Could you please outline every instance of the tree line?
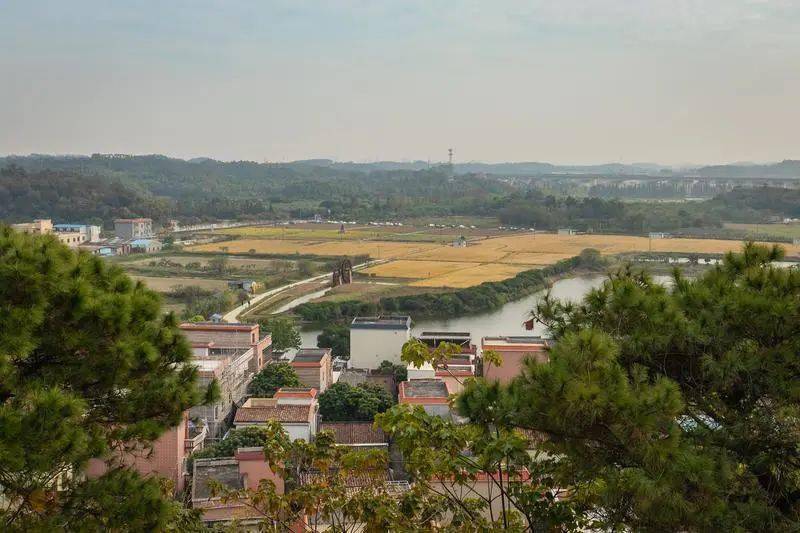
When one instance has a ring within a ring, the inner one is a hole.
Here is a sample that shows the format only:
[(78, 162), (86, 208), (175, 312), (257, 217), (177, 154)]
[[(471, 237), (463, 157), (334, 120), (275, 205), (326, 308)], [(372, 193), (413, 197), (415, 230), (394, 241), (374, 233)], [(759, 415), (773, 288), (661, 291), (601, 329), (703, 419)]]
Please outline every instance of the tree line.
[(576, 256), (543, 268), (524, 271), (511, 278), (502, 281), (486, 282), (476, 286), (449, 292), (421, 294), (381, 298), (378, 302), (366, 302), (355, 300), (316, 302), (310, 302), (298, 305), (293, 312), (305, 321), (324, 324), (351, 319), (357, 316), (398, 313), (409, 314), (417, 318), (427, 318), (448, 317), (492, 311), (500, 308), (505, 304), (546, 288), (549, 278), (579, 269), (600, 270), (605, 267), (605, 261), (595, 249), (586, 249)]

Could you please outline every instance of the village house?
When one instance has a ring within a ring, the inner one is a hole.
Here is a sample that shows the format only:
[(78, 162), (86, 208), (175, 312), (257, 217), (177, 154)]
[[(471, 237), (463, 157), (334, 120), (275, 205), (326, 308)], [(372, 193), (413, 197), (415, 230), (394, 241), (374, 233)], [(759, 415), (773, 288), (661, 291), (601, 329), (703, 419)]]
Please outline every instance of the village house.
[(325, 392), (329, 386), (333, 384), (332, 363), (332, 352), (331, 348), (301, 348), (297, 352), (290, 364), (295, 371), (301, 383), (305, 386), (317, 389), (320, 393)]
[(67, 230), (67, 227), (62, 230), (56, 230), (51, 219), (35, 219), (34, 221), (25, 223), (12, 224), (11, 227), (15, 230), (24, 233), (34, 235), (52, 235), (57, 238), (60, 242), (71, 248), (76, 248), (82, 243), (87, 240), (87, 234), (79, 231)]
[(261, 337), (258, 324), (249, 324), (205, 323), (183, 323), (180, 327), (192, 346), (193, 354), (192, 364), (197, 366), (200, 387), (204, 387), (216, 380), (220, 390), (219, 399), (212, 404), (193, 407), (190, 412), (191, 417), (204, 421), (208, 427), (209, 438), (220, 438), (226, 427), (225, 421), (230, 415), (235, 406), (241, 403), (247, 395), (247, 388), (254, 375), (263, 367), (265, 359), (271, 347), (271, 335)]
[(173, 484), (174, 493), (181, 493), (184, 489), (186, 474), (185, 468), (186, 458), (192, 453), (201, 450), (206, 436), (207, 428), (203, 425), (196, 425), (190, 420), (187, 411), (177, 426), (169, 429), (164, 433), (152, 444), (152, 448), (138, 449), (124, 452), (105, 459), (92, 459), (87, 466), (86, 475), (90, 478), (95, 478), (104, 474), (109, 468), (109, 463), (113, 464), (118, 462), (130, 466), (143, 476), (156, 475), (170, 480)]
[(360, 450), (371, 449), (388, 450), (388, 438), (382, 429), (375, 427), (374, 422), (321, 422), (319, 431), (329, 431), (333, 434), (335, 442), (337, 445)]
[(152, 220), (149, 218), (134, 218), (132, 219), (118, 219), (114, 220), (114, 230), (117, 237), (124, 240), (128, 240), (148, 238), (153, 237)]
[(243, 405), (237, 409), (233, 422), (235, 428), (266, 425), (268, 421), (278, 421), (292, 440), (303, 439), (309, 443), (316, 434), (318, 429), (319, 409), (317, 398), (317, 390), (312, 388), (280, 388), (272, 398), (248, 398)]
[(548, 358), (547, 349), (549, 345), (549, 340), (538, 336), (499, 336), (495, 337), (482, 337), (482, 352), (491, 351), (497, 352), (502, 358), (502, 364), (499, 366), (483, 362), (483, 377), (488, 380), (495, 380), (505, 384), (509, 383), (512, 379), (521, 373), (524, 360), (529, 357), (541, 362), (546, 362)]
[(138, 239), (134, 239), (130, 241), (131, 253), (156, 253), (161, 251), (164, 245), (159, 240), (153, 239), (140, 238)]
[(411, 318), (407, 316), (379, 316), (375, 317), (357, 317), (353, 319), (350, 328), (350, 355), (349, 366), (354, 368), (375, 369), (385, 360), (397, 364), (401, 364), (401, 351), (403, 346), (411, 337)]
[(403, 404), (418, 405), (422, 406), (426, 413), (447, 418), (451, 418), (451, 412), (448, 400), (450, 393), (445, 382), (439, 379), (433, 378), (420, 378), (399, 383), (398, 399), (398, 403)]
[(234, 457), (212, 458), (199, 458), (194, 460), (191, 493), (192, 507), (202, 512), (202, 520), (209, 525), (226, 523), (236, 520), (240, 526), (247, 528), (256, 524), (261, 515), (245, 502), (237, 501), (223, 502), (220, 495), (214, 494), (211, 484), (218, 484), (230, 490), (257, 489), (262, 480), (270, 480), (274, 483), (277, 494), (284, 494), (284, 479), (272, 471), (266, 461), (262, 447), (245, 447), (236, 450)]
[(467, 332), (438, 332), (423, 332), (416, 338), (425, 344), (432, 350), (438, 347), (443, 343), (453, 344), (460, 347), (461, 352), (453, 355), (446, 361), (439, 365), (434, 369), (429, 365), (420, 369), (408, 367), (409, 377), (434, 377), (443, 380), (452, 394), (462, 392), (465, 380), (476, 376), (476, 363), (477, 347), (471, 342), (471, 334)]

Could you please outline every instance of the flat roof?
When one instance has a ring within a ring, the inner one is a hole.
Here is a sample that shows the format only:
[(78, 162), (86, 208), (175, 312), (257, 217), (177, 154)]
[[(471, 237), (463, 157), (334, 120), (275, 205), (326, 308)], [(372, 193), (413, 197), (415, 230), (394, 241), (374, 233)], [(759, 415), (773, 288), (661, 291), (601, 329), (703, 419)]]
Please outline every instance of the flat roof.
[(448, 398), (449, 392), (445, 382), (438, 379), (414, 379), (416, 380), (405, 381), (400, 384), (401, 391), (401, 395), (407, 398)]
[(185, 322), (180, 324), (180, 329), (187, 330), (206, 330), (211, 331), (216, 330), (239, 331), (251, 331), (259, 325), (257, 324), (231, 323), (217, 322)]
[(192, 499), (196, 500), (213, 498), (212, 491), (209, 482), (213, 481), (231, 489), (240, 489), (244, 488), (242, 477), (239, 471), (238, 461), (233, 458), (216, 458), (204, 459), (200, 458), (195, 460), (194, 465), (194, 471), (192, 487)]
[(495, 336), (491, 337), (482, 337), (482, 344), (484, 345), (489, 344), (499, 346), (514, 346), (533, 345), (545, 347), (549, 345), (550, 340), (539, 336)]
[(460, 337), (471, 338), (471, 334), (468, 332), (449, 332), (439, 331), (431, 332), (425, 331), (420, 334), (419, 338), (432, 337)]
[(302, 348), (297, 351), (295, 356), (291, 362), (304, 363), (319, 363), (326, 356), (331, 354), (331, 348)]
[(392, 316), (386, 314), (381, 316), (365, 317), (355, 317), (351, 324), (351, 329), (410, 329), (411, 325), (411, 317), (406, 315)]

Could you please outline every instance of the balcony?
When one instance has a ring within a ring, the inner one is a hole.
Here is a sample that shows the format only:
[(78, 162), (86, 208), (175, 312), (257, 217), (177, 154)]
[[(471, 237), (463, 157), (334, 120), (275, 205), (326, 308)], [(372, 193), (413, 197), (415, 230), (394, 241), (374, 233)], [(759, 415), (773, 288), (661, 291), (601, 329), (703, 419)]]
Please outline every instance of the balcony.
[(184, 440), (184, 445), (185, 453), (190, 454), (203, 449), (205, 440), (208, 434), (208, 429), (206, 425), (200, 426), (191, 426), (187, 428), (187, 436)]

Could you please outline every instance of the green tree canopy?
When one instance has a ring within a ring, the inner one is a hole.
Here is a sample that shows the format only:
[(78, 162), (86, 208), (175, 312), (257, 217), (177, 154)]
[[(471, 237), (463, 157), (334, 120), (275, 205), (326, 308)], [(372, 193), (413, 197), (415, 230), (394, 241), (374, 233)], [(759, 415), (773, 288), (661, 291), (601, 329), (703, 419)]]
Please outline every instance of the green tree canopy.
[(271, 334), (273, 349), (283, 351), (292, 348), (299, 348), (302, 343), (300, 334), (293, 320), (283, 317), (273, 318), (274, 319), (263, 320), (259, 322), (263, 331)]
[[(33, 237), (0, 227), (0, 488), (0, 496), (8, 503), (0, 511), (0, 522), (5, 530), (60, 529), (124, 528), (147, 524), (146, 529), (162, 527), (171, 513), (155, 480), (143, 480), (132, 472), (112, 471), (97, 480), (86, 481), (79, 473), (90, 458), (106, 456), (112, 449), (149, 444), (166, 429), (179, 423), (183, 412), (204, 399), (196, 383), (196, 368), (189, 364), (191, 352), (172, 314), (162, 316), (159, 296), (98, 257), (73, 252), (50, 236)], [(47, 500), (53, 484), (60, 479), (65, 489), (57, 500)], [(126, 498), (113, 497), (125, 492)], [(128, 499), (129, 490), (137, 493)]]
[(294, 369), (289, 363), (282, 362), (268, 364), (254, 376), (248, 388), (248, 392), (253, 396), (260, 397), (272, 397), (279, 388), (284, 387), (301, 387), (302, 385)]
[(344, 383), (335, 383), (319, 396), (320, 413), (324, 421), (372, 421), (376, 414), (384, 412), (393, 404), (393, 400), (385, 389), (377, 385), (365, 383), (354, 386)]
[(573, 498), (591, 510), (605, 528), (644, 531), (796, 531), (800, 526), (800, 387), (800, 270), (773, 267), (770, 263), (783, 258), (783, 250), (748, 243), (741, 254), (728, 254), (722, 264), (695, 280), (684, 279), (677, 270), (671, 288), (656, 283), (647, 275), (624, 268), (577, 305), (546, 299), (534, 313), (555, 336), (548, 364), (528, 363), (522, 375), (490, 403), (487, 383), (472, 382), (456, 403), (462, 414), (478, 421), (491, 405), (495, 416), (502, 416), (520, 426), (550, 435), (540, 446), (553, 457), (561, 458), (553, 473), (561, 486), (573, 487)]
[(349, 359), (350, 353), (350, 341), (349, 326), (342, 324), (335, 323), (325, 326), (317, 338), (317, 346), (323, 348), (331, 348), (333, 356), (337, 358)]

